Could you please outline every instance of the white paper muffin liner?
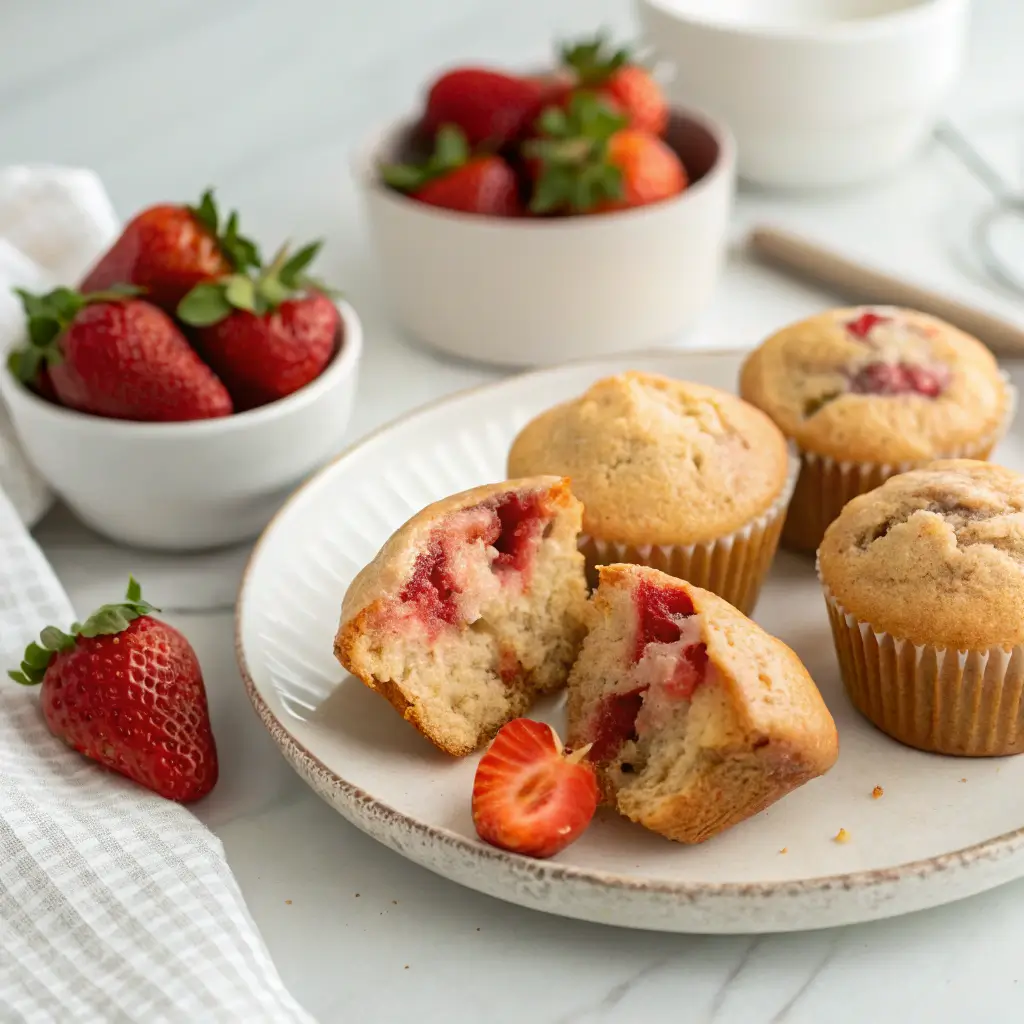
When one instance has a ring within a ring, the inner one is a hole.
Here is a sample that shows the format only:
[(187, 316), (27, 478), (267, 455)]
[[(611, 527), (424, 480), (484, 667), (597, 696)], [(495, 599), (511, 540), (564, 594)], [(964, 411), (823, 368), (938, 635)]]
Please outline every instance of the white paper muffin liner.
[(663, 545), (657, 544), (636, 545), (604, 540), (581, 533), (579, 546), (586, 559), (588, 581), (593, 588), (597, 582), (597, 566), (618, 563), (645, 565), (659, 570), (717, 594), (747, 615), (756, 603), (761, 587), (778, 547), (782, 526), (800, 468), (799, 459), (791, 453), (786, 481), (778, 497), (766, 511), (737, 530), (721, 537), (690, 544)]
[(1024, 751), (1024, 646), (968, 650), (916, 644), (876, 628), (845, 610), (821, 578), (843, 684), (854, 706), (880, 730), (908, 746), (935, 753), (975, 757), (1010, 755)]
[(1007, 413), (997, 430), (973, 442), (926, 459), (892, 463), (879, 463), (838, 460), (799, 449), (801, 468), (782, 534), (782, 545), (791, 550), (815, 552), (828, 526), (852, 498), (875, 489), (891, 477), (942, 459), (986, 459), (1008, 430), (1016, 411), (1017, 391), (1005, 373), (1001, 375), (1007, 396)]

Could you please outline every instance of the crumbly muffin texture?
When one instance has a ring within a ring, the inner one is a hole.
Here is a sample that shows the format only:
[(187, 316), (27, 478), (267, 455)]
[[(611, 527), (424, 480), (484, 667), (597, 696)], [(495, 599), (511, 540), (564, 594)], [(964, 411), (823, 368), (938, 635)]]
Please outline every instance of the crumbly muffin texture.
[(789, 469), (786, 440), (765, 415), (735, 396), (710, 387), (640, 372), (631, 372), (599, 381), (582, 396), (544, 412), (523, 429), (512, 446), (508, 462), (509, 476), (549, 473), (567, 476), (584, 506), (583, 532), (601, 540), (640, 545), (690, 544), (731, 534), (768, 510), (784, 490)]
[(1009, 394), (991, 352), (979, 341), (937, 318), (911, 310), (886, 307), (861, 307), (830, 310), (786, 327), (769, 338), (748, 357), (741, 372), (740, 394), (763, 411), (805, 451), (844, 460), (888, 463), (927, 460), (957, 454), (998, 431), (1008, 412)]
[(563, 686), (584, 634), (587, 596), (583, 558), (576, 545), (583, 510), (564, 479), (541, 476), (473, 489), (429, 506), (400, 528), (352, 583), (345, 596), (334, 650), (342, 666), (389, 700), (397, 710), (439, 748), (453, 755), (465, 755), (485, 743), (504, 723), (524, 713), (538, 695)]
[(1024, 476), (1003, 467), (971, 460), (946, 460), (894, 477), (875, 490), (852, 500), (827, 530), (818, 555), (821, 579), (844, 609), (880, 632), (921, 645), (976, 651), (998, 646), (1008, 648), (1024, 642)]
[(616, 565), (600, 568), (600, 584), (594, 596), (591, 628), (570, 677), (568, 702), (569, 746), (590, 745), (605, 800), (625, 816), (669, 838), (686, 843), (701, 842), (757, 812), (805, 782), (827, 771), (836, 760), (839, 747), (834, 723), (805, 667), (791, 650), (715, 595), (646, 567)]

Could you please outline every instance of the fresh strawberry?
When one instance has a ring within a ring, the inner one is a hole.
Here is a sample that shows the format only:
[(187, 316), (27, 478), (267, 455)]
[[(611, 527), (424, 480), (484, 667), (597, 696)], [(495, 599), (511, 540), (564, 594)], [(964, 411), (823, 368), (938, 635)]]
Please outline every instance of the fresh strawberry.
[(598, 202), (596, 209), (602, 211), (639, 207), (673, 197), (684, 190), (688, 183), (686, 171), (679, 157), (664, 141), (647, 133), (628, 128), (617, 133), (609, 140), (606, 160), (621, 172), (622, 196)]
[(243, 272), (260, 262), (256, 245), (238, 233), (238, 217), (233, 211), (222, 224), (212, 193), (209, 189), (196, 206), (162, 204), (143, 210), (126, 225), (118, 239), (86, 276), (79, 287), (82, 292), (102, 291), (118, 284), (130, 284), (145, 289), (147, 299), (172, 314), (183, 296), (198, 284), (236, 272)]
[(577, 86), (596, 91), (609, 101), (611, 106), (625, 115), (630, 128), (661, 136), (666, 131), (669, 117), (669, 109), (661, 88), (646, 69), (631, 61), (629, 51), (625, 49), (614, 50), (609, 47), (605, 35), (599, 34), (595, 39), (563, 48), (561, 55), (562, 64), (575, 73)]
[(39, 643), (29, 644), (19, 670), (8, 674), (23, 685), (41, 685), (41, 708), (50, 731), (76, 751), (169, 799), (187, 803), (208, 794), (218, 779), (218, 764), (201, 670), (193, 649), (180, 632), (150, 615), (157, 610), (142, 599), (140, 584), (130, 578), (124, 603), (101, 606), (84, 624), (75, 623), (67, 633), (51, 625), (42, 631)]
[(324, 370), (338, 347), (342, 325), (340, 315), (333, 301), (325, 293), (330, 290), (304, 272), (320, 250), (321, 242), (314, 242), (292, 255), (282, 248), (270, 265), (255, 276), (236, 274), (215, 283), (199, 285), (183, 299), (178, 308), (179, 319), (196, 328), (195, 345), (207, 363), (222, 378), (239, 412), (285, 397), (314, 380)]
[(477, 68), (458, 68), (445, 73), (433, 83), (429, 90), (423, 122), (426, 131), (434, 135), (445, 124), (455, 124), (462, 130), (471, 146), (486, 144), (497, 147), (519, 138), (530, 126), (542, 109), (546, 96), (546, 85), (536, 78), (513, 76), (495, 71)]
[(526, 719), (516, 719), (503, 727), (479, 762), (473, 787), (472, 810), (474, 823), (481, 839), (495, 846), (529, 856), (543, 858), (556, 854), (578, 838), (590, 823), (598, 803), (598, 789), (593, 768), (583, 760), (590, 746), (566, 756), (558, 736), (549, 725)]
[(493, 216), (512, 217), (522, 214), (518, 182), (512, 167), (498, 155), (472, 156), (465, 134), (455, 125), (443, 125), (437, 133), (434, 152), (425, 163), (418, 165), (405, 164), (385, 165), (380, 170), (385, 183), (424, 203), (452, 210)]
[(523, 147), (536, 183), (529, 207), (533, 213), (593, 213), (641, 206), (669, 198), (684, 190), (687, 184), (687, 174), (680, 159), (667, 144), (653, 135), (625, 127), (626, 120), (596, 94), (583, 90), (573, 94), (567, 111), (557, 107), (548, 107), (538, 121), (539, 138), (527, 142)]
[(203, 363), (173, 320), (159, 308), (132, 296), (133, 288), (122, 287), (85, 295), (61, 287), (41, 297), (18, 290), (27, 316), (28, 343), (10, 355), (8, 363), (11, 372), (26, 384), (41, 388), (40, 380), (48, 378), (60, 402), (70, 408), (100, 416), (137, 421), (187, 421), (231, 415), (233, 408), (228, 392), (207, 365)]

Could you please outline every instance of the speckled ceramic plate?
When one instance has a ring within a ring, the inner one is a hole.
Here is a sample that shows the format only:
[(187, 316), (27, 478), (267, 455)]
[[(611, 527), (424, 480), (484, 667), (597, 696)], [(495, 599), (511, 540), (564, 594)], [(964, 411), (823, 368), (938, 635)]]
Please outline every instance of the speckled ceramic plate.
[[(603, 811), (581, 840), (550, 861), (535, 861), (498, 851), (478, 841), (470, 819), (470, 792), (477, 758), (454, 761), (434, 750), (381, 699), (343, 672), (331, 654), (343, 594), (349, 582), (391, 532), (421, 506), (450, 493), (502, 478), (506, 451), (517, 430), (538, 411), (583, 391), (595, 378), (630, 368), (650, 369), (732, 390), (741, 360), (737, 354), (675, 352), (573, 365), (518, 377), (456, 396), (405, 417), (357, 445), (298, 492), (270, 526), (253, 554), (238, 604), (238, 657), (254, 707), (294, 768), (324, 799), (357, 826), (399, 853), (459, 883), (525, 906), (597, 922), (679, 932), (759, 932), (816, 928), (896, 915), (959, 899), (1024, 875), (1024, 758), (978, 761), (931, 756), (902, 747), (861, 720), (842, 692), (824, 606), (811, 561), (784, 554), (777, 559), (757, 611), (758, 622), (796, 649), (818, 683), (838, 725), (842, 749), (836, 768), (757, 816), (700, 847), (684, 848)], [(1024, 437), (1016, 428), (997, 454), (998, 460), (1024, 470)], [(560, 729), (562, 706), (554, 700), (536, 711)], [(841, 845), (832, 839), (842, 827), (850, 839)]]

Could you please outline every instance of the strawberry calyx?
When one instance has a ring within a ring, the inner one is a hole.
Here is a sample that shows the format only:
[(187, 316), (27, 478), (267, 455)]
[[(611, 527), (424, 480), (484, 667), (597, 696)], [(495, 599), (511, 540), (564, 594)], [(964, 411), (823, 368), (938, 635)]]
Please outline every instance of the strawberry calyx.
[(238, 309), (259, 316), (274, 311), (284, 302), (314, 290), (333, 297), (340, 294), (306, 271), (321, 249), (323, 241), (318, 239), (291, 254), (287, 244), (281, 247), (268, 266), (258, 268), (258, 273), (240, 272), (210, 282), (197, 285), (186, 294), (177, 307), (177, 317), (191, 326), (204, 327), (219, 323)]
[(571, 95), (567, 109), (557, 106), (547, 107), (534, 125), (540, 137), (524, 144), (524, 155), (539, 162), (540, 170), (530, 203), (531, 211), (539, 214), (560, 211), (585, 212), (603, 202), (621, 199), (624, 189), (622, 170), (608, 160), (608, 143), (613, 136), (627, 125), (627, 120), (593, 92), (581, 90)]
[(257, 245), (250, 239), (238, 233), (238, 211), (231, 211), (222, 225), (213, 189), (207, 189), (202, 195), (199, 203), (195, 206), (189, 205), (185, 207), (195, 220), (215, 238), (219, 249), (235, 271), (242, 272), (259, 266), (262, 260)]
[(41, 684), (54, 655), (72, 650), (78, 637), (90, 638), (102, 635), (113, 635), (123, 632), (133, 620), (160, 610), (143, 600), (140, 584), (130, 575), (124, 602), (100, 606), (84, 623), (75, 622), (67, 633), (53, 625), (42, 629), (38, 643), (29, 643), (19, 669), (8, 672), (9, 677), (20, 684), (28, 686)]
[(433, 152), (425, 162), (419, 164), (399, 163), (381, 165), (380, 170), (382, 180), (391, 187), (403, 192), (415, 192), (431, 181), (444, 176), (468, 163), (472, 154), (466, 135), (462, 129), (452, 124), (442, 124), (436, 134)]
[(563, 45), (560, 49), (560, 63), (573, 71), (579, 84), (585, 87), (595, 87), (607, 83), (617, 70), (631, 63), (630, 52), (627, 48), (615, 48), (611, 46), (607, 33), (599, 32), (591, 39), (568, 45)]
[(10, 352), (7, 362), (8, 368), (15, 378), (26, 384), (37, 384), (42, 368), (59, 364), (63, 358), (58, 342), (60, 336), (84, 307), (94, 303), (122, 301), (143, 294), (144, 289), (135, 286), (118, 284), (102, 291), (82, 293), (63, 287), (59, 287), (45, 294), (37, 295), (18, 288), (12, 289), (21, 301), (26, 317), (27, 344)]

